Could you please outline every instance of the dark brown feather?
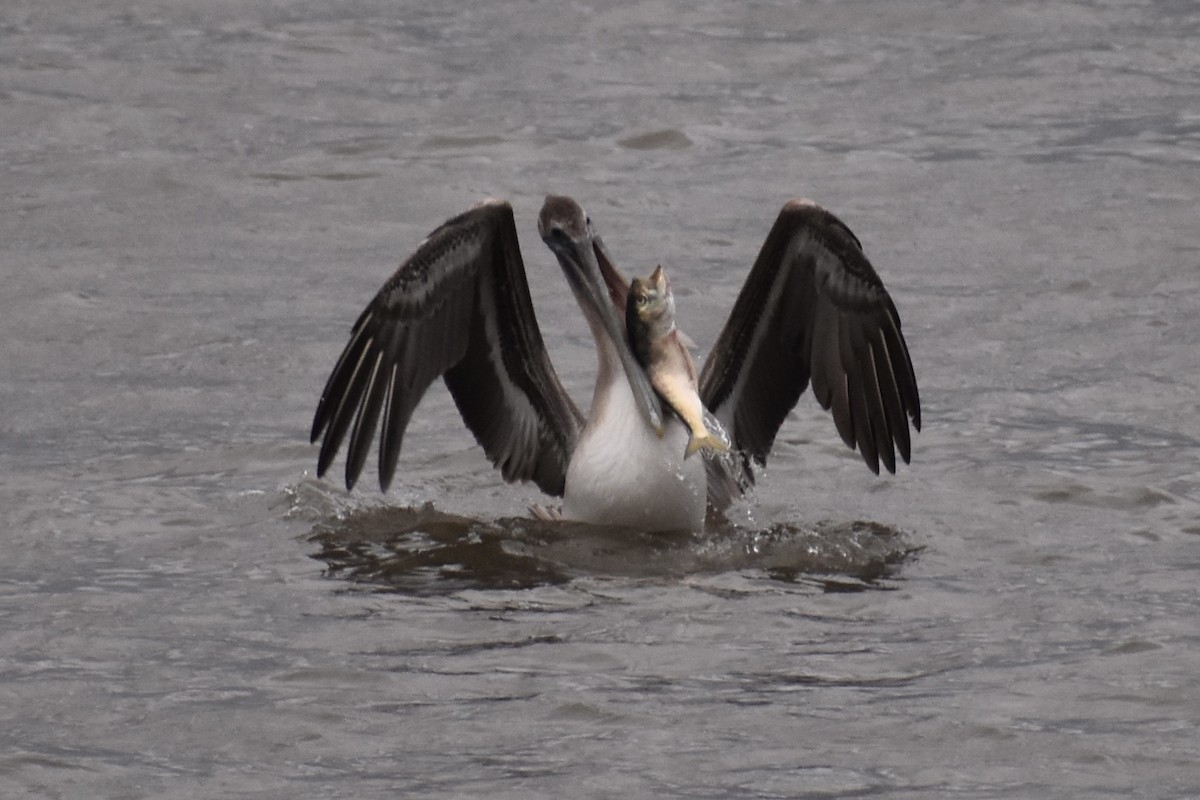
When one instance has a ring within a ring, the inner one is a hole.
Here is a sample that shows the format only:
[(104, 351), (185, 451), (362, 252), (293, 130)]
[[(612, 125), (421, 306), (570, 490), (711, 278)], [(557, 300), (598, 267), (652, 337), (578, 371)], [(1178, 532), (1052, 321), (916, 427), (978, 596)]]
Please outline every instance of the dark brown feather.
[(907, 464), (910, 454), (909, 422), (920, 430), (919, 396), (914, 372), (895, 306), (853, 232), (830, 212), (804, 201), (789, 201), (772, 227), (724, 328), (700, 375), (700, 395), (706, 406), (730, 425), (734, 446), (763, 465), (783, 421), (810, 382), (819, 405), (831, 411), (839, 434), (848, 447), (858, 449), (869, 468), (878, 473), (880, 463), (894, 473), (896, 451)]
[(349, 342), (327, 382), (313, 419), (311, 440), (322, 438), (317, 475), (324, 475), (350, 429), (345, 485), (351, 489), (361, 472), (380, 419), (379, 474), (381, 488), (385, 490), (394, 475), (406, 426), (429, 385), (442, 375), (466, 423), (507, 481), (534, 480), (544, 492), (562, 495), (567, 464), (582, 426), (582, 416), (560, 384), (547, 355), (530, 298), (510, 205), (492, 200), (450, 220), (434, 231), (384, 285), (357, 320)]

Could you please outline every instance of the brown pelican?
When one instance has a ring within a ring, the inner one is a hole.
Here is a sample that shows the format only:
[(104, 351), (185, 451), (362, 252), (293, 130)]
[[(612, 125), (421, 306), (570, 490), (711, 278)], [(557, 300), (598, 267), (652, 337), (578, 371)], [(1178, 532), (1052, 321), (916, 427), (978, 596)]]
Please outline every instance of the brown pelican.
[(359, 317), (322, 393), (312, 424), (311, 442), (322, 438), (317, 473), (323, 476), (349, 432), (345, 477), (348, 490), (359, 477), (381, 418), (378, 474), (382, 491), (394, 476), (404, 431), (415, 407), (432, 381), (442, 376), (467, 426), (507, 482), (533, 480), (543, 492), (562, 498), (562, 518), (656, 530), (702, 529), (707, 509), (720, 512), (751, 485), (753, 462), (763, 466), (782, 422), (810, 381), (818, 403), (832, 412), (838, 432), (877, 475), (880, 463), (894, 474), (897, 454), (907, 463), (910, 457), (909, 421), (920, 430), (919, 394), (897, 309), (854, 234), (836, 216), (806, 200), (787, 201), (772, 227), (724, 328), (701, 371), (698, 394), (727, 431), (735, 454), (711, 453), (684, 459), (690, 429), (664, 409), (630, 348), (623, 323), (629, 286), (580, 205), (568, 197), (548, 196), (539, 216), (538, 233), (555, 255), (596, 341), (598, 368), (590, 411), (586, 418), (567, 394), (550, 362), (532, 306), (511, 205), (490, 199), (440, 225), (387, 281)]

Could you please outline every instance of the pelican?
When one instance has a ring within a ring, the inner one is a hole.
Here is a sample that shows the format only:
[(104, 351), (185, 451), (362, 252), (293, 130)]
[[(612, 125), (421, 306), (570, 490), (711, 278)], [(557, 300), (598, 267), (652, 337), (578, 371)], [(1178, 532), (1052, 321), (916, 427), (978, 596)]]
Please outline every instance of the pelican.
[(406, 426), (428, 386), (441, 376), (467, 426), (507, 482), (532, 481), (545, 493), (562, 499), (560, 518), (650, 530), (703, 530), (707, 514), (722, 512), (752, 485), (754, 465), (763, 466), (782, 422), (810, 382), (817, 402), (831, 412), (839, 435), (877, 475), (881, 464), (894, 474), (897, 452), (906, 464), (910, 459), (910, 429), (920, 430), (919, 391), (896, 307), (853, 232), (833, 214), (807, 200), (788, 200), (777, 217), (698, 379), (701, 402), (727, 431), (732, 452), (684, 457), (690, 429), (665, 409), (631, 350), (623, 321), (629, 287), (583, 208), (572, 198), (548, 195), (538, 218), (538, 233), (556, 258), (595, 340), (598, 366), (590, 410), (585, 418), (563, 387), (551, 363), (533, 309), (511, 204), (489, 198), (434, 230), (388, 280), (362, 312), (324, 388), (311, 425), (311, 442), (321, 441), (316, 474), (323, 476), (349, 434), (344, 483), (352, 490), (379, 427), (378, 477), (383, 492), (394, 476)]

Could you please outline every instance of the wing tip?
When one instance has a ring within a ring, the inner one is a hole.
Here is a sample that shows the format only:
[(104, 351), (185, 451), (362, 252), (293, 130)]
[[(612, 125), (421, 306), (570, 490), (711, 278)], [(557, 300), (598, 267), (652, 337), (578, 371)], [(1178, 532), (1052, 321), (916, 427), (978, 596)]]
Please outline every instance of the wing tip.
[(512, 209), (511, 202), (503, 198), (492, 196), (488, 196), (479, 201), (472, 206), (470, 210), (489, 209)]
[(816, 202), (807, 198), (790, 198), (785, 203), (782, 209), (783, 212), (793, 212), (822, 208)]

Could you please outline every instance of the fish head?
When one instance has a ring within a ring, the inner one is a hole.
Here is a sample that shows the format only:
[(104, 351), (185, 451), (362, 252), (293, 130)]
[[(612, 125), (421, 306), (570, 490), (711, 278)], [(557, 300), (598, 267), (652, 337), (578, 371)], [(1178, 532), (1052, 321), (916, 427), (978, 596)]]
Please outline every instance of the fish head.
[(631, 283), (628, 301), (628, 308), (649, 334), (651, 338), (657, 338), (670, 332), (674, 324), (674, 301), (665, 272), (660, 264), (648, 279), (635, 278)]

